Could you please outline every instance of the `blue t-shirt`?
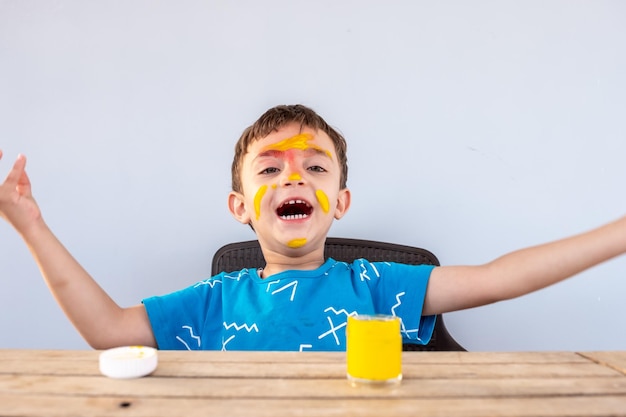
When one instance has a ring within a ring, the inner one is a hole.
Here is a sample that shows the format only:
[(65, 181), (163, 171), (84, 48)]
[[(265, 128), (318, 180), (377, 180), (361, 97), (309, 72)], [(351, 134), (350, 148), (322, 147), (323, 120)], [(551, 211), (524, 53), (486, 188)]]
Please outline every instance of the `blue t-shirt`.
[(260, 278), (256, 269), (245, 269), (236, 272), (222, 273), (182, 290), (163, 296), (153, 297), (143, 300), (159, 348), (171, 350), (216, 350), (345, 351), (345, 328), (348, 316), (359, 314), (378, 314), (393, 315), (401, 318), (401, 330), (404, 343), (426, 344), (430, 340), (435, 322), (435, 316), (422, 317), (421, 313), (432, 266), (367, 261), (359, 258), (350, 264), (329, 259), (316, 270), (291, 270), (282, 272), (265, 279)]

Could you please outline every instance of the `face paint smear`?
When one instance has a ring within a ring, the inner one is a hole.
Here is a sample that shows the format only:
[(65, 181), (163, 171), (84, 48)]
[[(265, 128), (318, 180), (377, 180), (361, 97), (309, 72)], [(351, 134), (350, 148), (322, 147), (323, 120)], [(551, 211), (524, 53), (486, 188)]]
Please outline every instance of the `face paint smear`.
[(280, 151), (284, 152), (291, 149), (297, 149), (302, 150), (313, 149), (325, 153), (328, 157), (332, 159), (332, 155), (330, 151), (322, 149), (322, 148), (316, 145), (311, 144), (307, 143), (312, 140), (313, 136), (307, 133), (303, 133), (283, 140), (277, 143), (270, 145), (264, 149), (265, 151), (270, 150), (276, 151)]
[(320, 205), (322, 209), (325, 213), (328, 213), (329, 209), (329, 201), (327, 195), (321, 190), (316, 190), (315, 194)]
[(297, 173), (292, 173), (288, 178), (289, 180), (294, 181), (298, 181), (302, 179), (300, 175)]
[(288, 247), (293, 248), (298, 248), (304, 246), (306, 243), (306, 238), (297, 238), (299, 239), (294, 239), (288, 242), (287, 245)]
[(260, 216), (260, 213), (261, 201), (263, 197), (266, 192), (268, 187), (267, 185), (264, 185), (259, 188), (254, 198), (254, 207), (256, 216), (256, 220), (258, 220)]

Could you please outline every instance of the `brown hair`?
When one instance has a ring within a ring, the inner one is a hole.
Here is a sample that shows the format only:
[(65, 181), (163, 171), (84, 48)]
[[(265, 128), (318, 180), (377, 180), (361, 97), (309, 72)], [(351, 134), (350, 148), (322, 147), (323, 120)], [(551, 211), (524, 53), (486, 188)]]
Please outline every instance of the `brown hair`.
[(347, 145), (343, 136), (325, 122), (326, 121), (313, 110), (303, 105), (279, 105), (268, 110), (253, 124), (244, 130), (235, 147), (235, 152), (231, 170), (233, 191), (242, 192), (241, 177), (241, 164), (250, 144), (256, 140), (264, 138), (273, 132), (290, 123), (298, 123), (303, 127), (307, 127), (325, 132), (330, 138), (334, 144), (341, 172), (340, 181), (340, 189), (346, 188), (348, 171), (347, 160)]

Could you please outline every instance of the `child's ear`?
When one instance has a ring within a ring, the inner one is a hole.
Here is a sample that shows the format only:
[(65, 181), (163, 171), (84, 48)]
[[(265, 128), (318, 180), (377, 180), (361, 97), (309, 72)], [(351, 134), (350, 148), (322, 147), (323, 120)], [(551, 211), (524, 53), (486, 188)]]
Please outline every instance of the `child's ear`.
[(228, 196), (228, 208), (232, 215), (235, 219), (243, 224), (249, 224), (251, 219), (246, 209), (244, 200), (244, 196), (240, 193), (232, 191)]
[(340, 189), (338, 197), (334, 215), (335, 219), (339, 220), (345, 215), (349, 208), (351, 203), (351, 194), (349, 188), (345, 188), (341, 190)]

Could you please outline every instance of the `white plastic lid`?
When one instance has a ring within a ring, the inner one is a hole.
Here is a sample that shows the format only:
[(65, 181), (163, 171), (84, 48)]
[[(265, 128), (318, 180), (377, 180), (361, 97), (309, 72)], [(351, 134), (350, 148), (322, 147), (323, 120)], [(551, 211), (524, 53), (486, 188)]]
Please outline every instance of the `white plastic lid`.
[(128, 346), (110, 349), (102, 352), (99, 357), (99, 362), (100, 372), (104, 375), (111, 378), (125, 379), (142, 377), (151, 373), (156, 369), (158, 362), (157, 350), (151, 347), (139, 346)]

